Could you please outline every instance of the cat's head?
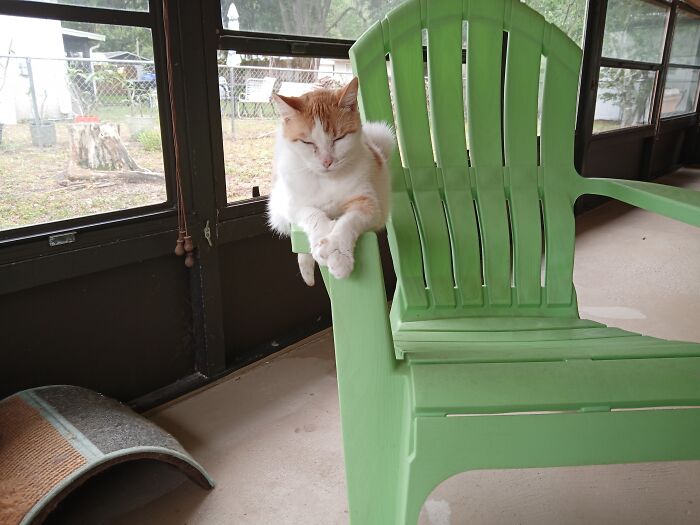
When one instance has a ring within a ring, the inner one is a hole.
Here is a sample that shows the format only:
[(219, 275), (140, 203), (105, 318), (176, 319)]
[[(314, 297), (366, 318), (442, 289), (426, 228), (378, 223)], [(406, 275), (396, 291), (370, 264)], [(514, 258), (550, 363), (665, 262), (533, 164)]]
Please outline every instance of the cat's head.
[(308, 167), (316, 173), (329, 174), (339, 169), (346, 164), (361, 138), (361, 123), (357, 105), (358, 80), (354, 77), (344, 88), (336, 90), (328, 89), (319, 89), (297, 97), (277, 95), (272, 95), (282, 119), (282, 136), (288, 147), (295, 149)]

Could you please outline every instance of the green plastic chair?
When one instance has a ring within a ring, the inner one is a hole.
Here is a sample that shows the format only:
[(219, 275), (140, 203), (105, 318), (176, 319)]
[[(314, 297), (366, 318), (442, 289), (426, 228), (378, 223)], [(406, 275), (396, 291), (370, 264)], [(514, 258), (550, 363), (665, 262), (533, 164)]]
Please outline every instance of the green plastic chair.
[[(572, 280), (575, 230), (573, 203), (582, 194), (604, 195), (700, 227), (700, 193), (644, 182), (580, 177), (574, 169), (574, 132), (581, 51), (567, 36), (518, 0), (408, 0), (370, 28), (349, 52), (360, 83), (360, 107), (364, 120), (395, 124), (400, 150), (391, 158), (392, 210), (388, 234), (398, 284), (389, 314), (375, 233), (365, 233), (357, 243), (355, 272), (342, 281), (323, 272), (332, 308), (350, 517), (353, 525), (415, 524), (424, 500), (440, 482), (458, 473), (478, 469), (541, 467), (700, 459), (700, 345), (646, 337), (579, 318)], [(308, 239), (296, 229), (291, 236), (295, 252), (309, 252)], [(542, 60), (545, 72), (538, 147), (538, 86)], [(427, 32), (429, 109), (427, 105), (422, 37)], [(466, 95), (463, 100), (463, 20), (466, 24)]]

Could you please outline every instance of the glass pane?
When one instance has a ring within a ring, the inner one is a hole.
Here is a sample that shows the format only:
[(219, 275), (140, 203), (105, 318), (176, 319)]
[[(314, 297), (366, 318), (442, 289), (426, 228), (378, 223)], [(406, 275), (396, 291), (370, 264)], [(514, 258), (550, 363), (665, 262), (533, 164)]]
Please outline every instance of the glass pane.
[[(337, 38), (355, 39), (374, 22), (404, 0), (356, 0), (352, 2), (345, 0), (330, 0), (326, 3), (315, 0), (297, 0), (293, 2), (281, 2), (277, 0), (221, 0), (223, 26), (227, 29), (318, 36)], [(586, 0), (572, 0), (568, 2), (553, 2), (549, 0), (525, 0), (525, 3), (542, 13), (545, 18), (562, 29), (576, 42), (581, 45), (586, 12)]]
[(4, 229), (166, 202), (166, 190), (151, 37), (149, 29), (94, 24), (73, 24), (52, 20), (0, 16), (0, 221), (0, 229)]
[(605, 29), (602, 53), (604, 57), (658, 63), (662, 60), (663, 49), (667, 19), (671, 8), (654, 3), (641, 0), (609, 0), (606, 16)]
[(653, 89), (656, 73), (651, 71), (611, 68), (601, 68), (600, 73), (593, 131), (598, 132), (648, 124), (650, 119)]
[(222, 114), (221, 116), (227, 195), (228, 202), (269, 194), (271, 180), (273, 149), (278, 118), (271, 100), (272, 93), (295, 96), (318, 87), (341, 87), (353, 77), (349, 60), (250, 56), (237, 54), (233, 52), (221, 52), (218, 83)]
[(696, 108), (698, 95), (698, 88), (700, 76), (700, 70), (696, 69), (676, 68), (670, 66), (667, 76), (662, 105), (662, 111), (661, 116), (664, 117), (694, 112)]
[(49, 3), (55, 3), (69, 5), (88, 7), (94, 7), (124, 10), (139, 11), (149, 11), (149, 0), (25, 0), (28, 1), (39, 1)]
[(290, 1), (268, 0), (221, 0), (223, 28), (239, 30), (352, 39), (356, 39), (373, 23), (382, 18), (384, 14), (405, 0), (327, 0), (323, 1), (313, 0), (298, 0)]
[(582, 46), (585, 23), (587, 0), (581, 0), (555, 1), (549, 0), (523, 0), (523, 2), (543, 15), (546, 20), (559, 28), (567, 34), (573, 41)]
[(670, 62), (675, 64), (700, 65), (700, 16), (693, 14), (682, 9), (678, 9), (672, 44)]

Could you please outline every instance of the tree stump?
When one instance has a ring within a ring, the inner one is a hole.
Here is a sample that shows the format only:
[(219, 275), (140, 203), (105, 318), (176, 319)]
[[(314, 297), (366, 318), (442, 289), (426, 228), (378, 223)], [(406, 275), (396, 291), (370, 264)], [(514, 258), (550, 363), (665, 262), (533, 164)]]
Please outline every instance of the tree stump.
[(113, 171), (117, 170), (144, 171), (135, 161), (128, 152), (120, 137), (118, 125), (111, 123), (77, 123), (70, 126), (70, 138), (73, 161), (82, 167), (95, 170), (104, 170)]

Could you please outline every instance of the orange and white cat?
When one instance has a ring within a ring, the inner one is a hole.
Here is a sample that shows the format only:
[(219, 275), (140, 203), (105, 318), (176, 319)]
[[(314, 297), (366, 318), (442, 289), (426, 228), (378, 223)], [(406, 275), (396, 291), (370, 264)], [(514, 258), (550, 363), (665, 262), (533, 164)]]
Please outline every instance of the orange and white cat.
[(354, 78), (347, 86), (339, 90), (319, 89), (297, 97), (274, 95), (274, 100), (281, 116), (281, 123), (277, 134), (273, 170), (273, 183), (268, 205), (269, 224), (274, 231), (289, 236), (290, 224), (296, 224), (308, 235), (312, 254), (299, 254), (298, 261), (302, 278), (311, 287), (314, 283), (314, 261), (328, 267), (330, 273), (337, 278), (347, 277), (352, 271), (354, 264), (354, 247), (359, 236), (366, 231), (383, 229), (389, 214), (390, 185), (387, 162), (395, 143), (393, 131), (384, 123), (361, 123), (357, 105), (358, 79)]

